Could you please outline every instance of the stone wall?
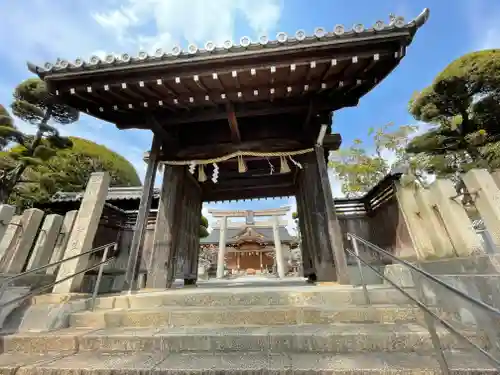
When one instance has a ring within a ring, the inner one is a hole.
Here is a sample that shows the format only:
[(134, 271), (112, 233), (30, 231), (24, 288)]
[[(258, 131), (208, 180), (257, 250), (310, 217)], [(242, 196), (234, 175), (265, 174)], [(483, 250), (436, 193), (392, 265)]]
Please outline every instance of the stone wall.
[[(83, 253), (93, 248), (95, 243), (99, 242), (96, 246), (103, 245), (99, 241), (107, 243), (114, 242), (117, 235), (107, 231), (100, 231), (99, 225), (102, 215), (109, 183), (109, 175), (105, 173), (93, 173), (90, 178), (82, 203), (78, 211), (69, 211), (63, 216), (56, 214), (48, 214), (37, 208), (27, 209), (19, 215), (14, 215), (15, 211), (14, 207), (7, 205), (0, 205), (0, 279), (5, 279), (12, 275), (34, 270), (66, 258)], [(54, 279), (62, 281), (53, 288), (62, 293), (72, 291), (80, 291), (82, 282), (81, 276), (63, 282), (62, 279), (88, 267), (92, 262), (87, 257), (83, 256), (77, 259), (65, 262), (58, 266), (43, 269), (23, 278), (16, 280), (15, 286), (28, 286), (33, 289), (52, 283)]]

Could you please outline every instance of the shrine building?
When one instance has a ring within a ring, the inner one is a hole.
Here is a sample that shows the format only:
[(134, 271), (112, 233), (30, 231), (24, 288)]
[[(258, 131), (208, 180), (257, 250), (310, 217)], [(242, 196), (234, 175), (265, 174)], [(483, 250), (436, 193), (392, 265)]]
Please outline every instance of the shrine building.
[[(289, 262), (291, 258), (290, 250), (297, 247), (297, 239), (291, 236), (286, 227), (288, 223), (279, 217), (289, 212), (290, 208), (253, 211), (234, 211), (208, 210), (212, 216), (220, 218), (214, 225), (209, 236), (200, 240), (201, 248), (209, 248), (217, 253), (217, 277), (223, 277), (225, 267), (231, 275), (272, 273), (276, 272), (279, 277), (284, 277), (290, 270)], [(245, 221), (230, 221), (231, 218), (245, 217)], [(254, 218), (267, 216), (268, 220), (256, 220)]]
[[(185, 284), (195, 284), (198, 276), (199, 220), (203, 202), (290, 196), (296, 196), (300, 226), (303, 269), (309, 280), (349, 282), (344, 244), (327, 174), (328, 152), (339, 148), (342, 136), (333, 132), (332, 121), (335, 110), (359, 105), (361, 98), (377, 86), (402, 62), (418, 30), (428, 19), (430, 10), (426, 9), (409, 23), (401, 17), (391, 15), (388, 21), (378, 21), (367, 27), (359, 23), (349, 28), (339, 24), (316, 28), (311, 34), (299, 29), (293, 36), (280, 31), (274, 40), (260, 35), (255, 41), (245, 35), (236, 43), (228, 39), (220, 47), (209, 41), (202, 47), (190, 43), (186, 48), (175, 46), (168, 50), (158, 49), (152, 54), (142, 51), (133, 56), (127, 53), (71, 60), (59, 59), (54, 63), (36, 64), (28, 63), (28, 69), (46, 82), (53, 105), (65, 104), (122, 129), (146, 129), (152, 132), (152, 142), (131, 245), (125, 251), (129, 256), (123, 289), (138, 288), (139, 269), (146, 259), (147, 268), (146, 287), (151, 288), (169, 287), (177, 272), (178, 259), (183, 259)], [(142, 250), (151, 210), (154, 183), (160, 163), (163, 167), (163, 182), (159, 194), (151, 253), (145, 255)]]

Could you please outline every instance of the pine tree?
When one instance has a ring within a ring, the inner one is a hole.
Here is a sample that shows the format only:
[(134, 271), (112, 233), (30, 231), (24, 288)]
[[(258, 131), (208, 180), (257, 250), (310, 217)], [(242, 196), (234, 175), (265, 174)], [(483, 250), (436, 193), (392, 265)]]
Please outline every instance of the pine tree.
[[(25, 134), (15, 127), (10, 116), (6, 116), (5, 107), (0, 113), (0, 146), (4, 147), (11, 142), (16, 143), (20, 146), (6, 151), (7, 161), (1, 168), (0, 175), (0, 203), (6, 203), (20, 181), (23, 173), (31, 167), (43, 164), (55, 155), (58, 149), (72, 148), (72, 143), (68, 138), (60, 135), (58, 130), (48, 122), (53, 122), (61, 124), (67, 124), (77, 121), (80, 113), (68, 106), (59, 104), (47, 91), (45, 82), (37, 78), (31, 78), (18, 85), (13, 93), (14, 99), (11, 107), (14, 116), (37, 127), (34, 135)], [(50, 179), (50, 175), (44, 177)]]

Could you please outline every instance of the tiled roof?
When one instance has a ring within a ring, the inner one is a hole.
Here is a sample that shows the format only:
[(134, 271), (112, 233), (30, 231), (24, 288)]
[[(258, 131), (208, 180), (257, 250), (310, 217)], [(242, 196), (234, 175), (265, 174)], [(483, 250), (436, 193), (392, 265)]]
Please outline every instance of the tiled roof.
[[(140, 199), (142, 192), (142, 186), (136, 186), (134, 187), (115, 187), (109, 188), (108, 193), (106, 200), (108, 201), (119, 200), (131, 200)], [(54, 194), (51, 198), (51, 202), (61, 202), (78, 201), (82, 199), (84, 192), (58, 192)], [(156, 188), (155, 187), (153, 197), (155, 198), (159, 197), (160, 193), (160, 189)]]
[[(200, 239), (200, 244), (219, 244), (220, 236), (220, 229), (217, 228), (212, 230), (208, 237)], [(274, 242), (273, 229), (272, 227), (266, 228), (258, 227), (254, 227), (255, 232), (264, 236), (262, 240), (264, 242)], [(229, 244), (235, 243), (237, 239), (235, 237), (242, 233), (243, 226), (242, 228), (226, 228), (226, 243)], [(282, 242), (294, 242), (295, 240), (288, 232), (286, 228), (280, 225), (279, 232), (280, 238)]]
[(190, 44), (185, 51), (181, 46), (175, 46), (169, 51), (158, 48), (152, 56), (141, 50), (135, 58), (126, 52), (120, 55), (108, 54), (103, 60), (98, 56), (93, 56), (86, 60), (78, 58), (73, 61), (58, 59), (55, 63), (47, 62), (40, 67), (28, 62), (28, 67), (32, 72), (41, 76), (45, 76), (53, 74), (111, 68), (123, 69), (129, 67), (133, 67), (166, 65), (176, 61), (189, 59), (194, 60), (224, 57), (230, 54), (238, 54), (255, 51), (281, 48), (296, 45), (311, 45), (316, 43), (337, 41), (341, 43), (372, 36), (376, 34), (385, 35), (405, 30), (412, 35), (426, 22), (429, 16), (429, 9), (425, 9), (420, 15), (408, 23), (401, 17), (391, 15), (389, 23), (378, 21), (371, 27), (366, 27), (362, 24), (356, 24), (349, 28), (339, 24), (334, 27), (332, 32), (322, 27), (317, 27), (312, 35), (307, 35), (304, 30), (298, 30), (293, 37), (289, 37), (286, 33), (282, 32), (277, 33), (276, 40), (269, 40), (267, 36), (260, 36), (257, 41), (252, 41), (250, 37), (244, 36), (239, 40), (239, 44), (229, 40), (225, 41), (221, 47), (210, 41), (205, 43), (204, 48), (200, 48), (194, 44)]

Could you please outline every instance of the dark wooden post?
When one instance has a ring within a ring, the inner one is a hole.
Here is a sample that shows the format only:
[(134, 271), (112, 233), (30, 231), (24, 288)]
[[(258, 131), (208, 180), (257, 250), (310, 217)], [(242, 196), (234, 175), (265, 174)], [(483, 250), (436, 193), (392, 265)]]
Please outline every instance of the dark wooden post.
[(338, 280), (339, 283), (344, 284), (349, 284), (350, 282), (348, 273), (347, 262), (343, 244), (342, 233), (336, 216), (334, 202), (328, 177), (325, 156), (325, 151), (323, 147), (316, 144), (315, 151), (317, 166), (320, 182), (324, 204), (324, 208), (326, 213), (328, 233), (329, 238), (333, 250)]
[(175, 203), (173, 231), (172, 246), (172, 252), (167, 267), (167, 288), (171, 288), (174, 282), (178, 272), (178, 265), (181, 252), (181, 247), (183, 244), (183, 239), (182, 241), (184, 226), (183, 228), (182, 216), (185, 209), (186, 202), (185, 189), (187, 177), (187, 172), (185, 167), (180, 167), (179, 173), (178, 190), (178, 198)]
[(156, 221), (151, 259), (148, 269), (148, 275), (146, 284), (147, 288), (165, 288), (171, 275), (173, 267), (172, 263), (174, 254), (175, 236), (177, 228), (176, 221), (176, 210), (177, 202), (181, 200), (182, 187), (181, 183), (184, 170), (183, 166), (174, 166), (164, 165), (163, 179)]
[(303, 161), (302, 160), (304, 170), (301, 170), (298, 176), (299, 186), (299, 191), (301, 198), (301, 204), (302, 212), (299, 221), (299, 223), (301, 219), (304, 223), (304, 236), (308, 245), (310, 264), (312, 269), (308, 276), (309, 281), (313, 282), (317, 280), (317, 273), (320, 265), (318, 253), (321, 245), (318, 237), (316, 233), (317, 226), (315, 221), (314, 194), (313, 187), (307, 176), (310, 175), (310, 168), (308, 158), (304, 157)]
[[(178, 203), (176, 222), (178, 229), (178, 234), (175, 249), (175, 258), (173, 280), (180, 274), (184, 274), (184, 265), (188, 256), (188, 250), (189, 242), (188, 238), (189, 212), (190, 205), (189, 186), (190, 182), (186, 172), (184, 174), (183, 179), (182, 198)], [(180, 265), (182, 269), (178, 269)]]
[(197, 182), (188, 176), (187, 183), (186, 194), (188, 197), (188, 204), (186, 208), (187, 219), (186, 234), (187, 244), (185, 252), (186, 256), (184, 260), (184, 285), (195, 285), (197, 281), (199, 244), (199, 231), (201, 208), (201, 192)]
[(309, 234), (306, 228), (306, 215), (304, 205), (304, 198), (301, 186), (298, 186), (297, 191), (296, 197), (298, 217), (299, 228), (300, 234), (300, 242), (302, 262), (303, 276), (309, 278), (312, 282), (315, 277), (311, 275), (315, 274), (314, 268), (311, 256), (311, 244), (309, 240)]
[(308, 208), (308, 212), (310, 216), (312, 238), (315, 242), (313, 254), (317, 281), (336, 281), (337, 277), (330, 240), (327, 231), (327, 223), (324, 200), (321, 190), (321, 184), (317, 166), (314, 158), (309, 157), (307, 163), (304, 164), (304, 191), (307, 197), (306, 202)]
[(151, 150), (148, 161), (146, 174), (137, 217), (131, 244), (127, 266), (125, 275), (124, 290), (130, 290), (138, 288), (137, 281), (142, 258), (140, 251), (144, 240), (144, 235), (146, 230), (147, 222), (151, 205), (154, 186), (158, 164), (158, 158), (160, 150), (160, 139), (155, 135), (153, 135)]

